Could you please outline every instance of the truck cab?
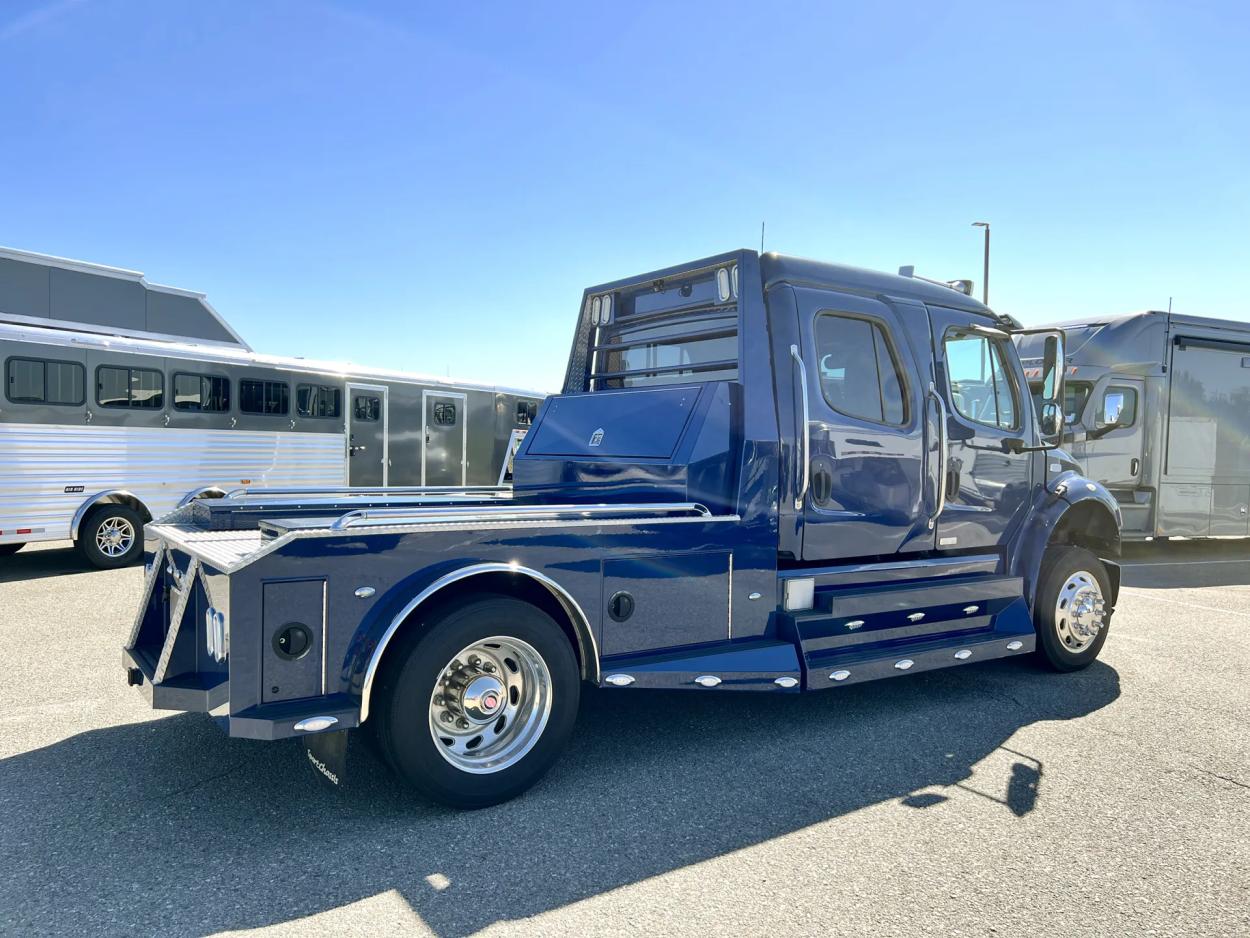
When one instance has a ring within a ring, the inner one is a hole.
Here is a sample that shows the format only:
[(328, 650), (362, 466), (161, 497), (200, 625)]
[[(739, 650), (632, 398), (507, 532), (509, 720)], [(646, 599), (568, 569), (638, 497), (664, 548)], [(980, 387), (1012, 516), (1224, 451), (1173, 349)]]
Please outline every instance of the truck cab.
[(124, 660), (130, 680), (151, 694), (154, 706), (207, 710), (232, 736), (302, 737), (311, 764), (323, 777), (341, 776), (343, 747), (356, 727), (369, 728), (399, 774), (434, 799), (469, 808), (513, 797), (541, 777), (571, 733), (583, 682), (621, 693), (649, 688), (795, 693), (1035, 652), (1060, 671), (1088, 666), (1102, 647), (1118, 590), (1119, 510), (1112, 496), (1055, 455), (1063, 393), (1063, 333), (1043, 336), (1044, 399), (1036, 412), (1012, 340), (1020, 325), (972, 300), (967, 282), (953, 284), (743, 250), (591, 287), (582, 297), (562, 393), (546, 399), (514, 460), (512, 489), (240, 494), (191, 504), (149, 527), (149, 575)]

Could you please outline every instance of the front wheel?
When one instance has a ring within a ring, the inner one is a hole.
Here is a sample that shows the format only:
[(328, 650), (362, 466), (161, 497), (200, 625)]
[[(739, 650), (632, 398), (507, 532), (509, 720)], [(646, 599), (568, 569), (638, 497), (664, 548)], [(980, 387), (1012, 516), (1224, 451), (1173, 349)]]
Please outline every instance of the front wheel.
[(576, 721), (580, 688), (578, 664), (568, 638), (552, 618), (529, 603), (501, 596), (473, 600), (441, 609), (425, 621), (415, 623), (380, 680), (377, 740), (387, 760), (405, 780), (430, 798), (457, 808), (483, 808), (515, 797), (537, 782), (558, 758)]
[(1087, 667), (1096, 659), (1106, 639), (1111, 612), (1108, 606), (1111, 594), (1109, 577), (1101, 561), (1089, 551), (1076, 546), (1058, 546), (1048, 550), (1035, 606), (1035, 626), (1038, 636), (1038, 653), (1052, 668), (1062, 671), (1073, 671)]

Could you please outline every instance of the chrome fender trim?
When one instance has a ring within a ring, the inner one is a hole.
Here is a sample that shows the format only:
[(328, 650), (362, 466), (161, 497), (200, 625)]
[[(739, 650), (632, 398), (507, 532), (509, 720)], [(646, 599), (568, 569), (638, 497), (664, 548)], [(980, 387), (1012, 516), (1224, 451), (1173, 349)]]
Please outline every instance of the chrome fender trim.
[(131, 492), (123, 489), (112, 489), (96, 493), (82, 503), (78, 508), (73, 516), (70, 528), (70, 539), (77, 541), (81, 523), (88, 511), (100, 504), (125, 504), (127, 499), (132, 500), (139, 505), (143, 506), (143, 510), (150, 516), (150, 512), (139, 498)]
[(532, 569), (515, 564), (501, 563), (480, 563), (456, 570), (437, 579), (406, 604), (393, 619), (372, 653), (362, 685), (359, 723), (363, 724), (369, 715), (373, 684), (386, 648), (400, 627), (418, 607), (449, 585), (467, 578), (488, 573), (508, 573), (526, 576), (544, 586), (562, 606), (574, 624), (574, 631), (577, 637), (579, 655), (586, 665), (586, 677), (595, 683), (599, 683), (599, 658), (597, 646), (589, 621), (581, 607), (571, 595), (553, 579)]

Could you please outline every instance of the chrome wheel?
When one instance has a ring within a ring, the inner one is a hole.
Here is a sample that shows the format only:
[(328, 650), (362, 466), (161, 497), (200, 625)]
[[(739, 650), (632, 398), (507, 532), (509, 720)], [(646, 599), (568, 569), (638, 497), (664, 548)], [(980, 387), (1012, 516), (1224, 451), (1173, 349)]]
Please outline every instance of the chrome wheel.
[(1075, 654), (1083, 651), (1093, 643), (1104, 626), (1105, 602), (1098, 580), (1090, 572), (1078, 571), (1069, 576), (1059, 591), (1056, 603), (1054, 619), (1059, 640), (1064, 649)]
[(104, 520), (97, 529), (95, 535), (95, 542), (100, 553), (109, 558), (118, 558), (127, 554), (135, 544), (136, 534), (134, 526), (127, 518), (114, 516)]
[(514, 637), (495, 636), (477, 642), (463, 649), (442, 669), (429, 703), (429, 728), (441, 756), (458, 769), (475, 774), (494, 773), (510, 767), (526, 755), (542, 735), (552, 708), (552, 678), (545, 660), (531, 645)]

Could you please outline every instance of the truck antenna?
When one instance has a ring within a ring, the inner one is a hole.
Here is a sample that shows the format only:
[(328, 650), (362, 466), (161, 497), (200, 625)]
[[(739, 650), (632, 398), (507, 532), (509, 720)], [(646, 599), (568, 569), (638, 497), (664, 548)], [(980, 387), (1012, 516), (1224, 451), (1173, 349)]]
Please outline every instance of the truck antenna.
[(761, 220), (761, 225), (760, 250), (760, 254), (764, 254), (765, 221)]
[(1168, 313), (1171, 314), (1172, 310), (1172, 303), (1173, 299), (1170, 295), (1168, 303)]

